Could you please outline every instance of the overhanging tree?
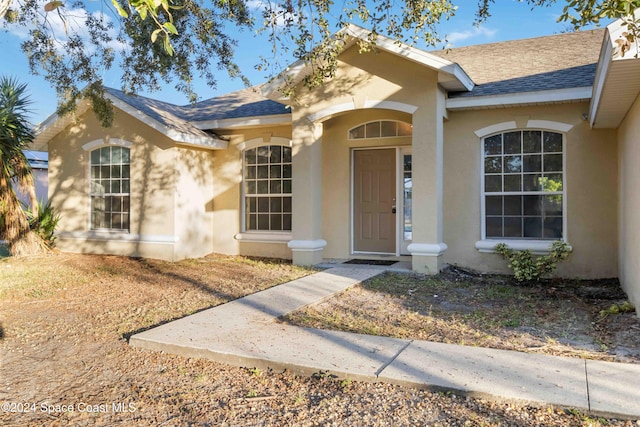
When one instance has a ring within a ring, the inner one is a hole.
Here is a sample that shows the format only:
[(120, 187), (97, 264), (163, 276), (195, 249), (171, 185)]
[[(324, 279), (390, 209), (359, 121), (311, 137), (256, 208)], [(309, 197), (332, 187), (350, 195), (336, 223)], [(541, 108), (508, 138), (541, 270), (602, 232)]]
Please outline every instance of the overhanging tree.
[[(105, 127), (112, 122), (112, 110), (104, 95), (102, 76), (105, 70), (112, 68), (118, 53), (121, 59), (122, 86), (125, 91), (154, 90), (169, 82), (193, 101), (197, 98), (193, 85), (195, 76), (203, 77), (210, 86), (215, 87), (220, 72), (232, 77), (246, 80), (234, 60), (235, 36), (238, 31), (253, 30), (271, 42), (272, 54), (257, 61), (257, 67), (273, 74), (282, 68), (276, 59), (280, 53), (292, 52), (294, 57), (306, 61), (314, 71), (305, 83), (315, 86), (333, 75), (342, 40), (331, 36), (340, 28), (353, 21), (370, 28), (374, 43), (376, 34), (383, 33), (405, 43), (411, 43), (421, 40), (435, 46), (440, 40), (436, 24), (455, 15), (456, 7), (453, 0), (347, 0), (337, 5), (331, 0), (182, 0), (101, 0), (95, 3), (79, 0), (0, 0), (0, 20), (29, 29), (29, 38), (21, 45), (28, 58), (32, 74), (43, 74), (57, 92), (59, 101), (58, 113), (71, 111), (81, 96), (88, 98)], [(567, 4), (560, 19), (577, 28), (604, 20), (629, 16), (640, 4), (640, 0), (562, 0)], [(489, 17), (494, 0), (478, 0), (476, 17), (478, 25)], [(632, 18), (628, 22), (629, 32), (626, 41), (633, 42), (637, 39), (638, 21)], [(548, 6), (558, 0), (519, 0), (533, 8)]]

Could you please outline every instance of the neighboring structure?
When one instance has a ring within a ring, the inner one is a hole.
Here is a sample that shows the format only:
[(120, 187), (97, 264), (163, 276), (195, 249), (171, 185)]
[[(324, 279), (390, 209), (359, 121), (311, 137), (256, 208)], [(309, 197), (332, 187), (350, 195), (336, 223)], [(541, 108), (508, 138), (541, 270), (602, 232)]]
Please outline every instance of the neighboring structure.
[[(640, 85), (640, 61), (629, 53), (622, 59), (614, 49), (619, 25), (605, 29), (426, 53), (379, 36), (377, 53), (359, 54), (354, 41), (367, 38), (368, 31), (348, 26), (349, 40), (340, 56), (336, 77), (315, 91), (300, 87), (296, 101), (280, 99), (280, 81), (181, 107), (109, 89), (108, 95), (117, 110), (113, 128), (103, 129), (86, 105), (80, 107), (77, 120), (52, 116), (40, 127), (35, 146), (49, 145), (49, 199), (61, 214), (57, 246), (66, 251), (121, 254), (175, 260), (214, 252), (291, 258), (297, 264), (316, 264), (324, 259), (381, 256), (412, 260), (414, 271), (437, 273), (446, 262), (485, 271), (505, 271), (505, 261), (491, 251), (498, 241), (544, 253), (555, 238), (569, 242), (574, 252), (558, 271), (561, 275), (587, 278), (619, 276), (632, 301), (640, 306), (640, 194), (634, 186), (640, 179), (635, 161), (640, 161)], [(289, 77), (300, 81), (306, 72), (303, 64), (293, 64)]]
[[(35, 186), (36, 199), (42, 202), (43, 205), (47, 203), (48, 199), (48, 153), (44, 152), (24, 151), (31, 167)], [(20, 201), (29, 206), (31, 202), (28, 195), (23, 193), (19, 188), (16, 188), (17, 194)]]

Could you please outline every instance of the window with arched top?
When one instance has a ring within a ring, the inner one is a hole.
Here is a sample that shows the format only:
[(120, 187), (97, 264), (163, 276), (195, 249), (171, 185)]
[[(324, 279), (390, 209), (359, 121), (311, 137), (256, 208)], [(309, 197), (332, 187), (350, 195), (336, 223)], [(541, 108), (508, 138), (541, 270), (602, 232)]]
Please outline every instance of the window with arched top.
[(364, 139), (400, 137), (412, 136), (412, 125), (406, 122), (391, 120), (380, 120), (362, 124), (353, 128), (348, 131), (348, 136), (349, 140)]
[(130, 224), (130, 149), (126, 147), (109, 145), (94, 149), (90, 155), (90, 189), (91, 211), (91, 230), (109, 230), (128, 231)]
[(562, 239), (564, 235), (565, 198), (564, 171), (564, 138), (562, 133), (539, 130), (517, 130), (491, 135), (482, 139), (482, 167), (483, 181), (482, 186), (483, 200), (483, 238), (492, 239), (515, 239), (548, 240)]
[(244, 231), (291, 231), (292, 211), (292, 154), (291, 147), (282, 145), (265, 145), (245, 150), (243, 154), (243, 186), (244, 208)]

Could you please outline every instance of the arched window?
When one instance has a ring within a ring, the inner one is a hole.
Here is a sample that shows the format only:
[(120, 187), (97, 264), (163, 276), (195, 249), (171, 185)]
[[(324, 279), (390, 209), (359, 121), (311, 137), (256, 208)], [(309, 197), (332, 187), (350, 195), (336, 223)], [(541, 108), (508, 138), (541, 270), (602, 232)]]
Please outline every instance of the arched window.
[(129, 230), (130, 222), (130, 151), (128, 147), (114, 146), (104, 146), (91, 151), (90, 172), (91, 225), (91, 230)]
[(359, 139), (364, 139), (381, 138), (411, 136), (412, 134), (412, 126), (408, 123), (399, 121), (383, 120), (365, 123), (349, 130), (348, 136), (350, 140)]
[(564, 160), (563, 135), (559, 133), (539, 130), (508, 131), (487, 137), (482, 140), (483, 205), (484, 239), (520, 239), (555, 240), (564, 238)]
[(243, 164), (244, 231), (291, 231), (292, 193), (292, 154), (291, 147), (278, 145), (266, 145), (244, 150)]

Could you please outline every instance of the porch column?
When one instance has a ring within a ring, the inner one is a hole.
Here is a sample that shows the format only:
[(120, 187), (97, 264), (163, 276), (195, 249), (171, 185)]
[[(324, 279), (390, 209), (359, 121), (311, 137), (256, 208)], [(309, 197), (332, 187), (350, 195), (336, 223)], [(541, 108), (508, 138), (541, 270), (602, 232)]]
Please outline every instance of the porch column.
[(312, 123), (305, 118), (300, 118), (293, 121), (292, 134), (292, 168), (293, 172), (292, 195), (292, 239), (287, 245), (292, 251), (292, 260), (295, 265), (312, 265), (320, 263), (323, 258), (323, 250), (326, 245), (326, 241), (322, 239), (322, 124)]
[(442, 255), (448, 247), (443, 241), (443, 134), (444, 96), (438, 89), (432, 93), (433, 97), (413, 114), (412, 160), (413, 193), (412, 204), (412, 220), (413, 228), (412, 243), (407, 247), (412, 256), (412, 269), (417, 272), (435, 275), (442, 269)]

